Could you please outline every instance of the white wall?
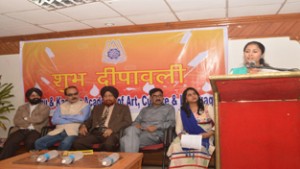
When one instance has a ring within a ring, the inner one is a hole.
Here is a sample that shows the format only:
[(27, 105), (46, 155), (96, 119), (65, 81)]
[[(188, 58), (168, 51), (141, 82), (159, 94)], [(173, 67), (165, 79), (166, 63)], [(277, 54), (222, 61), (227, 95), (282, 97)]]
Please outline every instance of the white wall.
[[(257, 39), (235, 40), (229, 40), (228, 49), (228, 70), (232, 69), (230, 68), (241, 66), (243, 62), (243, 48), (246, 43), (250, 41), (255, 40), (260, 42), (264, 44), (266, 48), (265, 57), (266, 62), (275, 67), (286, 68), (300, 68), (300, 43), (293, 41), (289, 40), (286, 36), (282, 38), (271, 38)], [(4, 55), (0, 56), (0, 74), (2, 74), (2, 83), (13, 83), (14, 85), (13, 93), (16, 97), (13, 98), (12, 101), (16, 108), (20, 105), (24, 103), (24, 96), (22, 80), (21, 68), (21, 64), (20, 59), (18, 54), (14, 55)], [(12, 121), (15, 112), (11, 112), (13, 113), (8, 113), (8, 117), (12, 120), (8, 123), (8, 127), (14, 124)], [(0, 129), (0, 137), (7, 137), (7, 132)]]
[(242, 66), (243, 62), (243, 49), (246, 44), (247, 43), (251, 41), (258, 41), (265, 45), (266, 50), (264, 56), (266, 63), (270, 64), (272, 67), (283, 68), (296, 68), (300, 69), (300, 45), (297, 41), (291, 40), (287, 37), (281, 37), (279, 38), (266, 38), (256, 39), (234, 40), (229, 40), (228, 47), (228, 72), (229, 72), (231, 68), (236, 67)]
[[(2, 75), (1, 82), (2, 84), (7, 83), (13, 83), (14, 87), (12, 90), (12, 94), (16, 95), (11, 100), (12, 104), (13, 104), (17, 110), (18, 105), (20, 105), (24, 103), (24, 96), (21, 69), (21, 62), (18, 54), (14, 55), (1, 55), (0, 58), (0, 74)], [(16, 111), (13, 111), (9, 113), (6, 113), (8, 118), (11, 119), (10, 122), (4, 121), (4, 122), (8, 128), (13, 125), (13, 119), (15, 112)], [(0, 138), (5, 137), (7, 137), (7, 132), (2, 129), (0, 129)]]

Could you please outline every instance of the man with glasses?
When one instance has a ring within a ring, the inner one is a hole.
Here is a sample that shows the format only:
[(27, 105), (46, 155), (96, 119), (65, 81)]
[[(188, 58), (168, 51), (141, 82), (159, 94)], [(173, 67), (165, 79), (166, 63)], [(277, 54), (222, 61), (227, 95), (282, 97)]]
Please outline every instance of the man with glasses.
[(151, 103), (148, 107), (144, 107), (136, 118), (132, 125), (125, 130), (125, 135), (120, 139), (121, 148), (120, 146), (121, 151), (128, 152), (138, 152), (140, 148), (150, 145), (161, 143), (163, 139), (164, 135), (163, 129), (165, 129), (172, 125), (175, 126), (175, 110), (173, 106), (167, 104), (163, 104), (163, 91), (159, 88), (152, 88), (149, 92)]
[(47, 149), (52, 146), (57, 142), (61, 141), (59, 145), (58, 150), (69, 150), (71, 147), (73, 142), (78, 135), (79, 128), (80, 124), (84, 122), (90, 115), (90, 106), (86, 103), (80, 99), (77, 87), (73, 86), (68, 86), (64, 91), (65, 96), (67, 101), (57, 107), (55, 111), (51, 120), (52, 124), (56, 125), (55, 129), (51, 131), (45, 136), (39, 139), (35, 143), (35, 148), (38, 150)]
[(119, 94), (118, 90), (112, 86), (106, 86), (101, 89), (100, 94), (103, 100), (102, 104), (95, 106), (89, 119), (84, 122), (80, 127), (79, 131), (81, 136), (80, 136), (74, 141), (73, 146), (76, 149), (81, 150), (88, 149), (92, 149), (92, 145), (101, 143), (99, 150), (102, 151), (116, 151), (118, 147), (120, 131), (130, 125), (132, 121), (130, 111), (128, 105), (122, 105), (117, 103), (117, 99)]

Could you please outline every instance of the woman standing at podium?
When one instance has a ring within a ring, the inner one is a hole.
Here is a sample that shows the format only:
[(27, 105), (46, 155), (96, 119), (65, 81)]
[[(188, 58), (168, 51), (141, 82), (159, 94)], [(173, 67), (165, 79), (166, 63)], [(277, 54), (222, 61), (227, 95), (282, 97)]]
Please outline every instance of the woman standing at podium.
[(269, 66), (265, 61), (264, 59), (265, 47), (262, 43), (256, 41), (252, 41), (250, 42), (249, 42), (245, 45), (243, 50), (244, 58), (244, 66), (236, 68), (231, 69), (230, 74), (245, 74), (249, 73), (252, 74), (260, 72), (264, 67), (268, 67)]
[[(213, 107), (210, 105), (204, 105), (202, 100), (199, 95), (196, 89), (190, 87), (185, 89), (182, 95), (182, 102), (180, 110), (176, 114), (176, 129), (177, 137), (173, 141), (169, 148), (167, 154), (170, 158), (170, 163), (169, 168), (178, 168), (182, 167), (197, 168), (206, 168), (208, 167), (211, 156), (215, 149), (213, 144), (214, 126), (214, 120)], [(187, 135), (197, 136), (195, 138), (199, 139), (199, 143), (202, 141), (201, 145), (198, 144), (199, 148), (186, 148), (181, 146), (181, 139)], [(200, 134), (203, 138), (201, 140)]]

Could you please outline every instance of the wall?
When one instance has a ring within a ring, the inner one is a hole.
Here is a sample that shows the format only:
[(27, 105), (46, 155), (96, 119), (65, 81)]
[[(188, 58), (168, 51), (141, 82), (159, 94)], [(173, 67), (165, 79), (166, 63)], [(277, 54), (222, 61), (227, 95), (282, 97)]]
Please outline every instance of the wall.
[(228, 72), (229, 72), (231, 68), (236, 67), (242, 66), (243, 62), (243, 49), (246, 43), (250, 42), (251, 41), (258, 41), (265, 45), (266, 50), (264, 56), (267, 63), (274, 67), (281, 68), (296, 68), (300, 69), (300, 45), (297, 41), (291, 40), (287, 37), (281, 37), (279, 38), (259, 38), (255, 39), (233, 40), (229, 40), (228, 49)]
[[(243, 48), (246, 43), (253, 40), (259, 41), (263, 43), (266, 47), (265, 58), (266, 62), (275, 67), (286, 68), (300, 68), (300, 45), (298, 42), (289, 40), (289, 37), (281, 37), (279, 38), (264, 38), (256, 39), (234, 40), (229, 40), (228, 47), (228, 73), (231, 68), (241, 66), (243, 62)], [(21, 64), (18, 53), (14, 55), (4, 55), (0, 56), (0, 74), (2, 74), (2, 82), (14, 83), (13, 95), (17, 96), (11, 100), (16, 107), (24, 103), (24, 97), (22, 79), (21, 68)], [(11, 112), (13, 113), (8, 113), (8, 117), (11, 119), (11, 123), (7, 123), (9, 126), (13, 124), (12, 120), (15, 112)], [(7, 131), (0, 130), (0, 137), (7, 137)]]
[[(13, 83), (14, 87), (12, 90), (12, 94), (16, 96), (11, 99), (12, 104), (16, 107), (14, 108), (17, 109), (18, 105), (20, 105), (24, 103), (24, 96), (22, 80), (21, 67), (21, 63), (20, 58), (18, 54), (14, 54), (16, 55), (1, 55), (0, 58), (0, 73), (2, 76), (1, 81), (2, 85), (4, 83)], [(12, 111), (12, 112), (6, 114), (9, 119), (11, 119), (10, 122), (6, 121), (3, 122), (5, 123), (7, 128), (8, 128), (13, 125), (13, 119), (15, 112), (16, 111)], [(0, 129), (0, 138), (7, 137), (7, 132), (2, 129)]]

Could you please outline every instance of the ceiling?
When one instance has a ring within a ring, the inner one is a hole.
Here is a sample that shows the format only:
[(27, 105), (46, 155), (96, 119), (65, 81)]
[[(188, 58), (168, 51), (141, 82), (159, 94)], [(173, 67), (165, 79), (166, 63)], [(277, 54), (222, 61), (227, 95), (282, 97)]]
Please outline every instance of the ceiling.
[[(115, 33), (135, 31), (141, 31), (182, 28), (195, 27), (202, 27), (205, 21), (204, 26), (218, 26), (225, 22), (228, 26), (232, 20), (237, 23), (241, 21), (234, 18), (246, 18), (241, 22), (248, 22), (248, 32), (257, 32), (258, 28), (263, 29), (274, 28), (274, 32), (282, 29), (282, 25), (287, 25), (287, 30), (293, 30), (292, 34), (298, 37), (300, 26), (300, 0), (100, 0), (87, 4), (72, 7), (49, 11), (36, 5), (28, 0), (0, 0), (0, 54), (18, 53), (19, 45), (19, 41), (27, 40), (90, 35), (108, 33)], [(267, 16), (279, 16), (283, 20), (294, 21), (288, 23), (281, 21), (276, 24), (274, 20), (271, 19)], [(233, 32), (245, 33), (239, 26), (229, 29), (229, 34)], [(261, 18), (265, 18), (261, 22), (262, 26), (254, 26), (250, 24), (256, 22)], [(265, 23), (266, 20), (270, 22), (267, 26)], [(41, 1), (53, 1), (51, 0), (38, 0)], [(282, 35), (282, 31), (277, 34)], [(256, 36), (250, 34), (246, 36)], [(82, 0), (86, 2), (91, 0)], [(266, 34), (271, 31), (265, 31)]]
[(27, 0), (0, 0), (0, 37), (59, 32), (66, 31), (108, 27), (112, 25), (117, 26), (137, 25), (159, 23), (209, 19), (220, 18), (227, 18), (245, 16), (298, 13), (300, 12), (300, 0), (101, 0), (97, 2), (51, 11), (46, 10)]

